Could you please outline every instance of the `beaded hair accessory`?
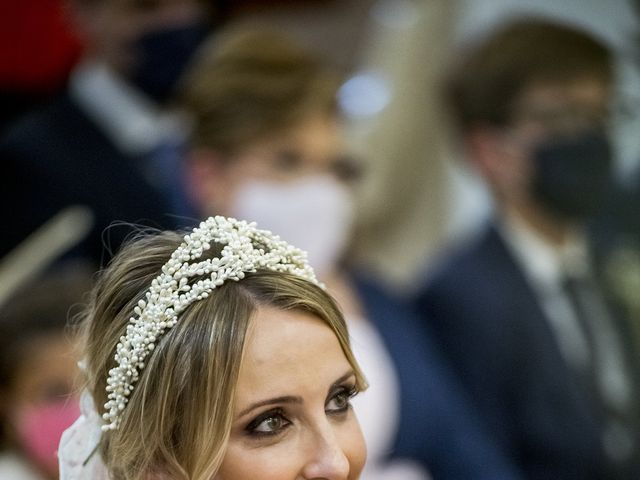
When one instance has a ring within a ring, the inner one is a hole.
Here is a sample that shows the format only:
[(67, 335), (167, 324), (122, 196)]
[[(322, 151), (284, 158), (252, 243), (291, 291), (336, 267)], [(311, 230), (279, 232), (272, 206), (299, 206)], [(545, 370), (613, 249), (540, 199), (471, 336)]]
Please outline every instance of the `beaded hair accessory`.
[[(104, 406), (106, 411), (102, 417), (106, 423), (102, 427), (103, 431), (118, 429), (120, 416), (145, 364), (145, 359), (154, 349), (157, 341), (165, 331), (176, 325), (180, 313), (189, 305), (208, 296), (213, 290), (227, 281), (239, 281), (248, 273), (262, 269), (293, 274), (320, 285), (307, 261), (305, 252), (288, 244), (269, 231), (257, 229), (255, 224), (219, 216), (209, 218), (187, 235), (162, 268), (160, 275), (153, 280), (144, 300), (139, 301), (123, 335), (116, 347), (115, 360), (117, 365), (109, 371), (107, 386), (108, 400)], [(198, 261), (205, 251), (209, 250), (212, 242), (224, 245), (220, 257)], [(191, 284), (189, 280), (195, 277), (203, 277)]]

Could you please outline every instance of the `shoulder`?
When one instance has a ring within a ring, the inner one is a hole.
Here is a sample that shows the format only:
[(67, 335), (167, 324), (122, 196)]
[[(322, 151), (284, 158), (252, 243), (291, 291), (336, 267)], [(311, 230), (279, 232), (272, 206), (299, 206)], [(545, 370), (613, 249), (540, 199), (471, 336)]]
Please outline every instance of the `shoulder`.
[(419, 302), (444, 297), (453, 299), (462, 295), (469, 301), (480, 295), (486, 295), (485, 289), (491, 286), (498, 276), (507, 275), (510, 258), (502, 240), (496, 230), (490, 225), (485, 230), (475, 238), (465, 244), (443, 253), (424, 277), (415, 297)]
[(63, 94), (41, 109), (27, 113), (6, 129), (0, 141), (0, 149), (4, 157), (19, 156), (30, 158), (41, 156), (48, 159), (66, 144), (73, 145), (72, 139), (78, 139), (78, 132), (83, 131), (86, 137), (87, 125), (92, 124), (89, 120), (68, 95)]
[(489, 228), (473, 242), (451, 253), (428, 275), (422, 287), (412, 301), (414, 311), (428, 323), (431, 332), (448, 351), (455, 350), (462, 356), (468, 355), (464, 351), (473, 348), (484, 349), (484, 344), (502, 344), (506, 350), (510, 344), (511, 337), (520, 326), (519, 299), (534, 300), (517, 266), (495, 229)]
[(395, 363), (398, 374), (408, 382), (415, 383), (416, 378), (422, 379), (415, 388), (421, 389), (427, 384), (433, 385), (433, 379), (445, 376), (440, 370), (443, 360), (439, 347), (435, 342), (430, 327), (430, 319), (421, 316), (414, 312), (410, 303), (397, 296), (370, 279), (355, 276), (355, 281), (368, 320), (375, 328), (382, 338), (386, 348)]
[(352, 272), (351, 276), (368, 320), (376, 327), (389, 342), (413, 341), (416, 332), (421, 330), (422, 321), (415, 313), (409, 300), (402, 297), (372, 278), (359, 272)]
[(10, 125), (3, 136), (6, 140), (20, 139), (29, 132), (39, 131), (44, 127), (52, 127), (58, 124), (57, 120), (75, 117), (85, 117), (80, 109), (75, 103), (67, 94), (63, 93), (55, 98), (45, 105), (37, 109), (28, 112), (20, 117)]

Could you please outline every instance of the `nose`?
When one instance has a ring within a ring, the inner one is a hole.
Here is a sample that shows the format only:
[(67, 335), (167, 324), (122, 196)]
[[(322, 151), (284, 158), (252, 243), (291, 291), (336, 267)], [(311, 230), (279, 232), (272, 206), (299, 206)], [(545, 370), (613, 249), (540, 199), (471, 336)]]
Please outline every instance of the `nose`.
[(327, 428), (322, 431), (316, 433), (312, 443), (309, 447), (310, 451), (309, 459), (303, 470), (303, 478), (306, 480), (348, 480), (350, 471), (350, 463), (336, 435), (328, 424)]

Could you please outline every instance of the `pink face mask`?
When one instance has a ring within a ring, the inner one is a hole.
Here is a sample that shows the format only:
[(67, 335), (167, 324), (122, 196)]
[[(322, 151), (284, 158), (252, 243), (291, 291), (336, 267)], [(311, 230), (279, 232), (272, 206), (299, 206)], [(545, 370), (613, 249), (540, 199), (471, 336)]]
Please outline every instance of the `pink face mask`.
[(80, 415), (79, 403), (77, 397), (70, 397), (60, 401), (39, 406), (26, 408), (21, 411), (16, 423), (16, 428), (20, 443), (26, 455), (39, 466), (48, 472), (57, 474), (58, 468), (57, 450), (62, 434)]

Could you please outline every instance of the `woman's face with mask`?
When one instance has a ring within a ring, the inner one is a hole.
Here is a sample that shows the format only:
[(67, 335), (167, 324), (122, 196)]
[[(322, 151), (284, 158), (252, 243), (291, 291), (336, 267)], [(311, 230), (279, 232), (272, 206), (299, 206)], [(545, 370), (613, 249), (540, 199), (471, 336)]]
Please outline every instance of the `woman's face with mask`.
[(47, 475), (47, 478), (57, 478), (58, 465), (56, 452), (62, 432), (72, 424), (80, 414), (77, 399), (72, 393), (75, 389), (78, 372), (73, 344), (67, 336), (61, 334), (44, 334), (29, 340), (21, 350), (22, 358), (14, 372), (13, 379), (7, 391), (3, 393), (3, 409), (9, 424), (10, 435), (15, 448), (23, 454), (28, 462)]
[(357, 174), (356, 166), (346, 154), (341, 133), (341, 127), (336, 119), (327, 115), (313, 114), (286, 131), (250, 145), (230, 158), (213, 160), (217, 166), (210, 176), (210, 201), (206, 206), (204, 214), (223, 214), (256, 222), (264, 228), (278, 232), (283, 239), (309, 252), (309, 260), (321, 277), (334, 268), (348, 240), (354, 215), (351, 182)]

